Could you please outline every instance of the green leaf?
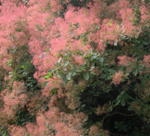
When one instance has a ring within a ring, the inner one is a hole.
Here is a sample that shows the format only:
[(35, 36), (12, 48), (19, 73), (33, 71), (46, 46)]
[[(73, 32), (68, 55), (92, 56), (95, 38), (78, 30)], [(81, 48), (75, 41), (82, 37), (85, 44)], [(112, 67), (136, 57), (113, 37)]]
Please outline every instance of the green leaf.
[(50, 81), (46, 81), (41, 85), (44, 87), (46, 87), (49, 82)]
[(99, 57), (99, 61), (102, 63), (104, 60), (105, 59), (101, 57), (100, 59)]
[(145, 45), (148, 45), (148, 42), (147, 41), (143, 41), (141, 42)]
[(111, 106), (110, 109), (111, 112), (113, 110), (113, 106)]
[(56, 62), (59, 63), (60, 63), (62, 59), (63, 58), (58, 58), (60, 59)]
[(49, 79), (49, 76), (44, 76), (44, 77), (46, 80)]
[(72, 23), (68, 26), (71, 27), (72, 27)]
[(114, 74), (115, 72), (115, 70), (111, 69), (109, 69), (110, 74)]
[(104, 56), (108, 56), (108, 54), (109, 53), (105, 52)]
[(54, 82), (56, 81), (52, 81), (52, 84), (56, 83)]
[(115, 46), (117, 46), (118, 42), (119, 41), (115, 40), (114, 45)]
[(68, 80), (72, 79), (71, 78), (72, 73), (70, 72), (68, 72), (66, 76), (66, 79)]
[(87, 81), (89, 79), (89, 75), (88, 72), (84, 72), (83, 75), (85, 80)]
[(57, 15), (57, 12), (54, 12), (52, 13), (54, 17), (55, 16)]
[(105, 74), (101, 74), (100, 77), (101, 78), (103, 79), (106, 78), (107, 75)]
[(84, 89), (82, 89), (81, 92), (84, 92)]
[(64, 64), (64, 66), (67, 66), (69, 63), (69, 61), (66, 61)]
[(133, 72), (133, 75), (136, 76), (138, 72), (138, 70), (136, 68)]
[[(52, 69), (51, 69), (47, 72), (51, 72), (52, 74)], [(53, 68), (53, 70), (54, 70), (54, 69)]]
[(131, 111), (132, 110), (130, 106), (128, 107), (128, 111)]
[(121, 101), (121, 105), (124, 106), (125, 106), (125, 101), (123, 101), (125, 100)]
[(92, 64), (90, 70), (91, 71), (96, 67), (94, 66), (96, 65)]
[(49, 78), (53, 78), (53, 74), (50, 72), (47, 73), (47, 74)]

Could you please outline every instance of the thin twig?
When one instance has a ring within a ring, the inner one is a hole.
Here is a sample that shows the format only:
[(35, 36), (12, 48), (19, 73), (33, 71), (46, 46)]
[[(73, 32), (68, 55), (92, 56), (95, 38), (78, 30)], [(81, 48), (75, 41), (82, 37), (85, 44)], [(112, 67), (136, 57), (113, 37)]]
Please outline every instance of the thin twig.
[(107, 117), (117, 114), (119, 114), (125, 116), (135, 116), (135, 114), (127, 114), (119, 112), (115, 112), (110, 114), (109, 114), (104, 117), (102, 121), (102, 125), (104, 121)]

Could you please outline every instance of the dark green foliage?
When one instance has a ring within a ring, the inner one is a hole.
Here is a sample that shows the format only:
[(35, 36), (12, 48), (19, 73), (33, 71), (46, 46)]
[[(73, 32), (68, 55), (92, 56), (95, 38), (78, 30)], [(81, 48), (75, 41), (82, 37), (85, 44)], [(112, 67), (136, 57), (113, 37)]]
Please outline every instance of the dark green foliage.
[(2, 126), (0, 126), (0, 135), (3, 136), (10, 136), (7, 131), (7, 129)]
[(35, 115), (31, 116), (28, 111), (26, 107), (26, 106), (23, 108), (18, 110), (16, 116), (16, 120), (15, 124), (18, 125), (22, 126), (26, 125), (27, 122), (35, 122), (36, 120), (36, 116)]
[[(13, 68), (15, 70), (11, 72), (9, 72), (9, 76), (11, 77), (11, 82), (13, 83), (15, 81), (23, 81), (25, 85), (27, 92), (26, 92), (29, 97), (30, 98), (32, 98), (33, 97), (35, 92), (39, 92), (40, 91), (40, 87), (38, 85), (37, 80), (33, 77), (33, 73), (34, 75), (36, 69), (35, 68), (31, 62), (32, 58), (28, 52), (28, 46), (23, 46), (19, 49), (14, 49), (8, 50), (8, 53), (12, 53), (15, 55), (13, 56), (18, 56), (19, 52), (23, 53), (22, 54), (22, 56), (18, 58), (16, 57), (15, 57), (10, 61), (6, 64), (9, 66)], [(14, 119), (8, 120), (7, 123), (11, 125), (17, 125), (22, 126), (26, 125), (27, 122), (35, 122), (36, 120), (36, 114), (32, 115), (30, 115), (29, 111), (27, 109), (26, 105), (22, 108), (17, 109), (17, 113), (15, 115)], [(7, 82), (5, 82), (5, 86), (7, 87)], [(28, 95), (29, 92), (30, 95)], [(32, 91), (32, 96), (31, 94)], [(3, 88), (4, 90), (4, 87)]]

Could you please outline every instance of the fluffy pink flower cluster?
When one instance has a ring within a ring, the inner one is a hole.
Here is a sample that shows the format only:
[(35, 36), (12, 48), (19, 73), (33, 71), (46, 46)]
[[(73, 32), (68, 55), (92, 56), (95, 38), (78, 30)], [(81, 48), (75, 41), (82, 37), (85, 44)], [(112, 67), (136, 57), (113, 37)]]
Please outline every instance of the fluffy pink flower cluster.
[(26, 90), (24, 87), (24, 83), (18, 82), (14, 82), (13, 85), (13, 89), (11, 93), (10, 90), (7, 89), (4, 96), (3, 95), (4, 104), (4, 108), (3, 112), (7, 114), (9, 117), (13, 118), (13, 117), (16, 113), (18, 108), (20, 109), (24, 107), (27, 104), (28, 100), (28, 96), (25, 94)]
[(112, 83), (114, 83), (116, 85), (120, 84), (120, 83), (122, 80), (122, 78), (124, 75), (122, 71), (120, 71), (116, 72), (113, 76)]

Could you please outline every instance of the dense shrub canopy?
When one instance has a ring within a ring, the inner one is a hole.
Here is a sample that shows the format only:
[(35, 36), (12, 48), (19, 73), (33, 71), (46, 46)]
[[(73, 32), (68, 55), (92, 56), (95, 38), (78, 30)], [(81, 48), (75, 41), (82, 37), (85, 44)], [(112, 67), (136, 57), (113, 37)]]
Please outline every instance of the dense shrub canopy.
[(16, 0), (1, 0), (0, 13), (0, 86), (0, 135), (21, 136), (110, 136), (130, 135), (133, 136), (145, 136), (150, 134), (150, 73), (150, 5), (149, 0), (145, 1), (141, 0), (115, 0), (113, 1), (107, 0)]

